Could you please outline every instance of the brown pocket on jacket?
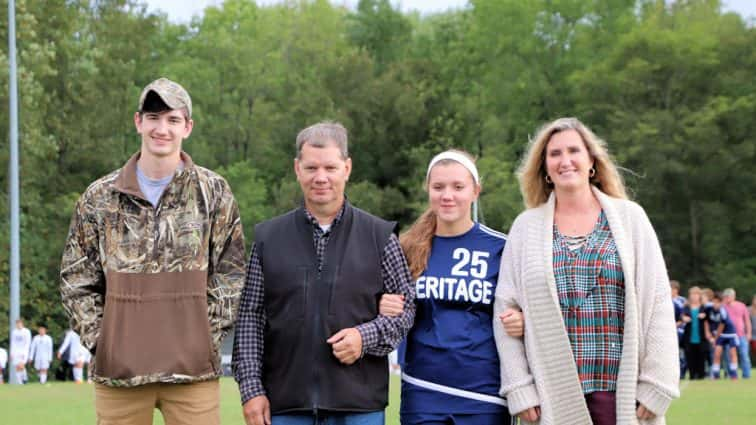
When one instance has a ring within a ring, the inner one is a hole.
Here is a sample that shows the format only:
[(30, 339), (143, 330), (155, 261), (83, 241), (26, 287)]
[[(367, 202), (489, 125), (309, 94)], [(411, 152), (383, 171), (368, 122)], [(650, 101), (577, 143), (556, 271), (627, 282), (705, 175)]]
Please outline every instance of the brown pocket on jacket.
[(122, 379), (155, 374), (180, 374), (194, 377), (214, 372), (212, 361), (213, 357), (207, 309), (207, 273), (203, 271), (148, 273), (107, 273), (107, 290), (103, 324), (97, 350), (97, 374), (104, 377)]

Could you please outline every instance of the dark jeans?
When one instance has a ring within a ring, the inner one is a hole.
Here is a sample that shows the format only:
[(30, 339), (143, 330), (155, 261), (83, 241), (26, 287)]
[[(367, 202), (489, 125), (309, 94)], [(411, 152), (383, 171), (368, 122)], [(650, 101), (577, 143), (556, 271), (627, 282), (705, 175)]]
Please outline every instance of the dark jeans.
[(334, 413), (316, 417), (308, 414), (298, 415), (287, 414), (279, 415), (272, 415), (272, 425), (384, 425), (385, 421), (385, 416), (384, 411), (376, 411), (378, 412), (358, 413)]

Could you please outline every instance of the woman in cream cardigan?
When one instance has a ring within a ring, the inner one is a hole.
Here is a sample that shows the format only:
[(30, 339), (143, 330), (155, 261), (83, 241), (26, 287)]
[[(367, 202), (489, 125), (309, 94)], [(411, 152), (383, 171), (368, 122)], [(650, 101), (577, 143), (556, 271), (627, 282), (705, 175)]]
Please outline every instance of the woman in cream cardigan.
[(501, 361), (501, 395), (507, 397), (509, 410), (526, 422), (545, 424), (664, 424), (664, 415), (672, 399), (678, 397), (678, 346), (669, 283), (662, 253), (653, 228), (642, 208), (627, 198), (623, 182), (602, 141), (576, 118), (560, 118), (544, 126), (533, 141), (519, 171), (521, 189), (528, 209), (519, 215), (512, 226), (502, 259), (495, 300), (496, 316), (507, 308), (520, 306), (525, 318), (525, 339), (508, 336), (500, 323), (495, 323), (494, 330)]

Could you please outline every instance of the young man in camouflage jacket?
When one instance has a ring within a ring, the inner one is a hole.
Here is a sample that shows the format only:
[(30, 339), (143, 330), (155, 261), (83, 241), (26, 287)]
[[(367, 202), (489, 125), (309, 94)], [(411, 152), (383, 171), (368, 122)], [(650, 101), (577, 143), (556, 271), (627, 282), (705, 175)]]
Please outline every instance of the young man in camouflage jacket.
[(194, 164), (189, 156), (181, 150), (182, 141), (190, 135), (193, 126), (191, 101), (187, 92), (176, 83), (161, 77), (142, 91), (134, 121), (141, 138), (141, 149), (121, 168), (91, 184), (80, 198), (75, 208), (61, 264), (61, 291), (64, 305), (82, 342), (95, 356), (92, 369), (95, 383), (95, 404), (98, 424), (151, 424), (154, 407), (161, 410), (167, 423), (220, 424), (219, 402), (220, 346), (235, 317), (244, 277), (244, 243), (238, 208), (227, 182), (217, 174)]

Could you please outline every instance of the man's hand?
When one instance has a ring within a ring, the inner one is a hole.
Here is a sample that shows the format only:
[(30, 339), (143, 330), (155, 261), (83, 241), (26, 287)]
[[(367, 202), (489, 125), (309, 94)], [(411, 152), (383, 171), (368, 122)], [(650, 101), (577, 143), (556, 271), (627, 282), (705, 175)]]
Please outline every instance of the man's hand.
[(62, 356), (60, 352), (57, 353), (57, 358), (60, 359), (61, 359)]
[(540, 415), (540, 406), (535, 406), (537, 407), (532, 407), (525, 410), (517, 414), (520, 420), (528, 422), (535, 422), (539, 419)]
[(641, 403), (639, 403), (636, 414), (639, 419), (646, 420), (650, 420), (655, 418), (657, 416), (652, 411), (647, 408)]
[(254, 397), (247, 401), (243, 406), (243, 413), (246, 425), (271, 425), (271, 417), (269, 399), (264, 395)]
[(524, 330), (524, 323), (523, 316), (522, 312), (516, 309), (508, 308), (502, 313), (499, 317), (502, 323), (507, 334), (511, 337), (519, 337), (523, 336)]
[(382, 294), (379, 304), (379, 314), (385, 316), (392, 317), (396, 317), (402, 314), (404, 310), (404, 295), (396, 294)]
[(351, 365), (361, 357), (362, 351), (362, 337), (359, 331), (355, 328), (347, 328), (339, 331), (328, 339), (327, 342), (332, 345), (332, 350), (335, 357), (342, 363), (347, 365)]

